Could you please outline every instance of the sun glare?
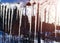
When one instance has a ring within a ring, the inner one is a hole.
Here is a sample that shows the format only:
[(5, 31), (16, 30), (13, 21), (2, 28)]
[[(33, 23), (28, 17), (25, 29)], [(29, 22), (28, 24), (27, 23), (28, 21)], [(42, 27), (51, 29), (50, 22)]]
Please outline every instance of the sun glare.
[[(60, 25), (60, 0), (57, 0), (57, 1), (56, 5), (51, 5), (51, 7), (49, 9), (49, 23), (55, 23), (56, 22), (56, 25)], [(55, 16), (56, 16), (56, 17), (55, 18)], [(56, 21), (55, 20), (56, 18)]]

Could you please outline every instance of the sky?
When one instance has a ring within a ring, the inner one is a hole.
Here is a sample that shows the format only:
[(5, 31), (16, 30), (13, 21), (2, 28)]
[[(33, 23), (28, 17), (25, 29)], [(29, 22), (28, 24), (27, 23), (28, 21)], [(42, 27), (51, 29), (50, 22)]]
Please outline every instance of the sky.
[(16, 2), (22, 2), (20, 1), (26, 2), (28, 0), (2, 0), (0, 1), (6, 3), (7, 2), (11, 3)]

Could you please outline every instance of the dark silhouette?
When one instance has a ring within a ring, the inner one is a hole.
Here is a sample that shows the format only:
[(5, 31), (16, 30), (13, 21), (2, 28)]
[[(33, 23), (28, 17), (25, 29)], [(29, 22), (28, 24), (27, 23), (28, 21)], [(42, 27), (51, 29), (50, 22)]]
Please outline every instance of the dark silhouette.
[(21, 34), (28, 35), (29, 35), (29, 27), (30, 29), (29, 24), (28, 17), (29, 16), (25, 15), (26, 16), (22, 15), (22, 19), (21, 28)]

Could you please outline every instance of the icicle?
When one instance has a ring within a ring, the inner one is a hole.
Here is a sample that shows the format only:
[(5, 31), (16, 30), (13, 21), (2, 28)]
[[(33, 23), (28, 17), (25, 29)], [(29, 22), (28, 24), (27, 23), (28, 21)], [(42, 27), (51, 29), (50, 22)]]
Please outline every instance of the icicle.
[(59, 19), (60, 17), (58, 15), (58, 26), (59, 24)]
[[(7, 7), (6, 7), (6, 17), (5, 17), (5, 23), (8, 23), (8, 22), (6, 22), (7, 21)], [(7, 24), (6, 25), (7, 25)], [(8, 26), (7, 26), (8, 27)], [(8, 28), (7, 29), (8, 29)]]
[(11, 34), (12, 26), (13, 14), (13, 9), (12, 7), (11, 19), (10, 31), (10, 36)]
[(2, 4), (1, 6), (1, 18), (2, 16)]
[(20, 18), (21, 14), (21, 10), (20, 12), (21, 9), (19, 9), (19, 37), (20, 35), (20, 22), (21, 16)]
[[(4, 33), (5, 31), (5, 23), (4, 19), (5, 11), (5, 5), (3, 5), (3, 27)], [(3, 35), (3, 42), (5, 42), (5, 33)]]
[(30, 35), (31, 33), (31, 14), (30, 16)]
[(10, 22), (9, 24), (10, 20), (10, 6), (9, 8), (8, 19), (8, 32), (10, 28), (9, 29), (10, 24), (9, 26)]
[[(35, 31), (34, 35), (36, 39), (36, 32), (37, 34), (36, 30), (37, 26), (36, 28), (37, 24), (37, 17), (35, 13)], [(37, 6), (36, 5), (36, 7), (37, 7)]]
[[(3, 8), (2, 10), (3, 6), (2, 8), (3, 5), (1, 5), (1, 9), (2, 19), (3, 17)], [(2, 41), (3, 43), (3, 38)]]
[(57, 7), (55, 5), (55, 38), (56, 36), (56, 24), (57, 12), (56, 14), (57, 10)]
[(18, 17), (18, 5), (17, 7), (17, 11), (16, 20)]
[(3, 30), (4, 28), (4, 16), (5, 6), (3, 6)]
[(29, 18), (30, 26), (29, 31), (31, 36), (31, 20), (33, 12), (31, 12), (30, 17), (31, 18), (27, 17)]
[(19, 38), (18, 43), (20, 43), (20, 36), (21, 38), (20, 32), (21, 26), (22, 14), (22, 9), (20, 7), (19, 12), (19, 35), (18, 33)]

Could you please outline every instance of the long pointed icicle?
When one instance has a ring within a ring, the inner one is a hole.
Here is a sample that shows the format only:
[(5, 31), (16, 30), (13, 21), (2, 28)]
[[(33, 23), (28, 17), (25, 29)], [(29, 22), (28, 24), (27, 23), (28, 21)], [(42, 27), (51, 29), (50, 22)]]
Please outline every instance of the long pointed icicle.
[(11, 34), (12, 29), (12, 25), (13, 15), (13, 9), (12, 7), (11, 19), (10, 30), (10, 36)]
[(56, 36), (56, 24), (57, 12), (56, 14), (57, 10), (56, 5), (55, 7), (55, 38)]
[(19, 12), (19, 37), (20, 35), (20, 29), (21, 25), (22, 15), (22, 11), (23, 11), (20, 7)]
[[(36, 33), (37, 27), (36, 28), (37, 25), (37, 17), (35, 13), (35, 30), (34, 37), (36, 40), (37, 31)], [(37, 5), (36, 6), (37, 8)]]
[(4, 16), (5, 6), (3, 6), (3, 30), (4, 28)]
[[(8, 22), (6, 22), (7, 21), (7, 7), (6, 7), (6, 17), (5, 17), (5, 23), (8, 23)], [(6, 25), (7, 25), (7, 24)], [(7, 26), (8, 27), (8, 26)], [(7, 29), (8, 29), (8, 28)]]
[(19, 9), (19, 35), (18, 33), (19, 38), (18, 43), (20, 43), (20, 32), (21, 26), (22, 14), (22, 9)]
[(20, 10), (22, 9), (19, 9), (19, 30), (18, 34), (19, 40), (18, 38), (18, 43), (20, 43)]
[(2, 16), (2, 4), (1, 6), (1, 18)]
[(9, 29), (10, 25), (9, 26), (10, 22), (10, 6), (9, 8), (8, 19), (8, 33), (9, 31), (10, 27)]

